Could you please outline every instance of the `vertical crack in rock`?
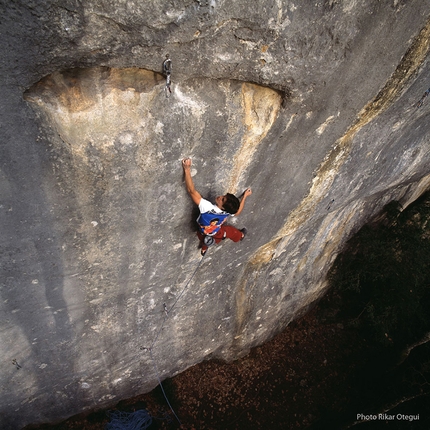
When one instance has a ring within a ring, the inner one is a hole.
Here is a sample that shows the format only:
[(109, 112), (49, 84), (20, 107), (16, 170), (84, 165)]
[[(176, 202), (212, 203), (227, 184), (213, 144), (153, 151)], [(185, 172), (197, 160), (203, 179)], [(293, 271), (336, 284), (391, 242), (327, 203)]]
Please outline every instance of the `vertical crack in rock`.
[(312, 216), (321, 200), (323, 199), (342, 165), (346, 161), (351, 150), (353, 138), (360, 130), (389, 107), (401, 93), (409, 80), (417, 71), (424, 61), (429, 51), (430, 39), (430, 19), (415, 39), (388, 82), (372, 101), (367, 104), (360, 112), (356, 121), (336, 143), (334, 149), (326, 156), (315, 177), (308, 195), (290, 215), (284, 225), (278, 232), (271, 241), (259, 248), (249, 261), (253, 265), (259, 265), (267, 263), (282, 251), (276, 249), (280, 240), (292, 234)]
[(244, 173), (252, 161), (255, 152), (258, 146), (265, 137), (272, 126), (278, 115), (281, 104), (282, 98), (280, 94), (272, 89), (248, 83), (242, 83), (242, 105), (244, 113), (244, 117), (245, 133), (242, 139), (242, 144), (235, 156), (232, 170), (233, 174), (230, 178), (228, 189), (231, 192), (236, 194), (238, 186), (243, 178)]

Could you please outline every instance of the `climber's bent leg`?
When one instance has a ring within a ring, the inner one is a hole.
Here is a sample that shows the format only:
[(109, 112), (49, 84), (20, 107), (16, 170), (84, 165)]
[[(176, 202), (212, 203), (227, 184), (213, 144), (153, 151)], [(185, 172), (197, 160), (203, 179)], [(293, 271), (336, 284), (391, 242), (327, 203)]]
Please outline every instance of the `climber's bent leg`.
[(222, 238), (227, 238), (235, 242), (236, 242), (240, 241), (243, 237), (243, 232), (234, 227), (229, 225), (223, 225), (222, 227), (221, 225)]

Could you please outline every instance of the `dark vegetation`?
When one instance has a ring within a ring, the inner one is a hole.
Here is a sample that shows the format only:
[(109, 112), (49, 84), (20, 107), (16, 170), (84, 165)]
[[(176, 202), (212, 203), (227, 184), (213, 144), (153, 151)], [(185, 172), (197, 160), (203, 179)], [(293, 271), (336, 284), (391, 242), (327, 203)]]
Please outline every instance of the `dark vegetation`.
[(430, 199), (427, 195), (412, 207), (403, 212), (398, 202), (393, 202), (387, 206), (383, 217), (378, 224), (367, 224), (359, 232), (348, 244), (347, 250), (339, 257), (329, 276), (331, 284), (338, 294), (338, 298), (342, 303), (340, 314), (343, 317), (357, 315), (347, 321), (367, 334), (372, 340), (392, 350), (401, 350), (414, 343), (430, 332), (430, 319), (428, 314), (430, 301)]
[[(348, 243), (344, 252), (337, 259), (329, 275), (332, 288), (324, 298), (303, 318), (291, 324), (285, 331), (263, 346), (256, 348), (246, 357), (233, 363), (204, 362), (165, 382), (163, 386), (184, 429), (341, 429), (345, 428), (374, 429), (430, 429), (430, 195), (429, 192), (404, 211), (396, 202), (390, 203), (378, 219), (362, 228)], [(152, 392), (117, 404), (117, 410), (130, 411), (145, 408), (155, 417), (151, 429), (174, 429), (179, 427), (166, 404), (159, 388)], [(105, 410), (88, 415), (74, 417), (57, 426), (39, 425), (38, 429), (102, 429), (109, 420)], [(417, 418), (412, 421), (405, 419), (356, 420), (359, 413), (366, 415), (385, 414), (396, 417), (400, 414)]]
[[(355, 330), (359, 337), (367, 342), (374, 355), (369, 357), (369, 362), (363, 369), (356, 397), (346, 410), (356, 410), (368, 414), (386, 413), (391, 415), (404, 414), (420, 414), (420, 421), (408, 422), (395, 420), (385, 423), (392, 428), (430, 428), (430, 240), (430, 192), (426, 194), (405, 210), (396, 202), (389, 203), (377, 221), (365, 225), (349, 242), (345, 250), (338, 258), (329, 275), (332, 290), (329, 295), (330, 300), (321, 301), (320, 308), (335, 310), (335, 318), (341, 320), (346, 328)], [(383, 428), (384, 421), (360, 423), (360, 428)]]

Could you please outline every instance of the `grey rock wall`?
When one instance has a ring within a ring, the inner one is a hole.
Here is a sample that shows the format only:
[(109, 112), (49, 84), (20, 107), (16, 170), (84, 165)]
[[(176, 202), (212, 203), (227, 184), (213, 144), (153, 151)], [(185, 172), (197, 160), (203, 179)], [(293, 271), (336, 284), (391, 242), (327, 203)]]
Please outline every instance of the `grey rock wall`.
[[(29, 423), (55, 421), (85, 410), (112, 405), (122, 398), (152, 389), (158, 382), (148, 349), (151, 344), (161, 379), (169, 377), (207, 358), (234, 360), (279, 332), (325, 292), (327, 271), (348, 237), (394, 198), (407, 205), (429, 187), (429, 101), (420, 108), (413, 107), (429, 86), (429, 5), (427, 1), (252, 1), (182, 1), (160, 2), (120, 1), (50, 1), (42, 3), (28, 0), (19, 2), (1, 1), (1, 18), (0, 207), (2, 233), (0, 243), (1, 428), (18, 429)], [(240, 245), (227, 241), (210, 250), (201, 263), (194, 223), (197, 213), (185, 191), (180, 160), (191, 155), (196, 188), (208, 198), (227, 191), (241, 193), (248, 185), (254, 189), (243, 214), (231, 222), (238, 227), (246, 225), (250, 233)], [(173, 61), (172, 96), (166, 99), (161, 64), (168, 52)], [(164, 322), (163, 302), (171, 312)]]

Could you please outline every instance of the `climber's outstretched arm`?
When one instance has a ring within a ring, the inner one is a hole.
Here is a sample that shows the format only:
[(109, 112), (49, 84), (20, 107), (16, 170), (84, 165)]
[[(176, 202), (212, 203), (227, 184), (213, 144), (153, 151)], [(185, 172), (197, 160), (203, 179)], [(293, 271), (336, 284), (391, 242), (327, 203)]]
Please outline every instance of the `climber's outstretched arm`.
[(242, 196), (242, 199), (241, 199), (239, 208), (235, 215), (236, 216), (238, 216), (242, 211), (244, 207), (246, 198), (252, 194), (252, 190), (249, 188), (247, 189), (246, 189)]
[(198, 191), (195, 189), (193, 181), (191, 175), (191, 166), (192, 162), (190, 158), (186, 158), (182, 160), (182, 164), (184, 171), (186, 188), (192, 199), (195, 204), (199, 205), (202, 198)]

